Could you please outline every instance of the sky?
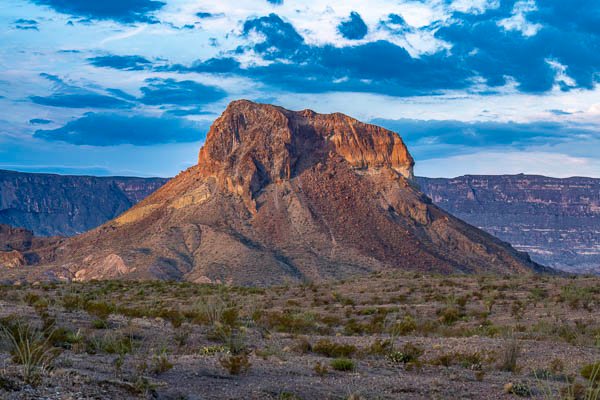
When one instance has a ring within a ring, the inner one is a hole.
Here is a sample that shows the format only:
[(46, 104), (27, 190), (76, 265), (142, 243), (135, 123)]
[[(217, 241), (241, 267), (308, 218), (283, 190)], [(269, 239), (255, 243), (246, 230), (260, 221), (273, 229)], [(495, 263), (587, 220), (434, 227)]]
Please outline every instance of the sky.
[(301, 0), (212, 0), (1, 0), (0, 5), (0, 168), (34, 172), (104, 175), (171, 176), (196, 163), (198, 151), (211, 124), (231, 100), (242, 98), (298, 110), (309, 108), (321, 113), (340, 112), (393, 130), (401, 135), (416, 161), (415, 174), (433, 177), (451, 177), (467, 174), (539, 174), (558, 177), (600, 175), (600, 0)]

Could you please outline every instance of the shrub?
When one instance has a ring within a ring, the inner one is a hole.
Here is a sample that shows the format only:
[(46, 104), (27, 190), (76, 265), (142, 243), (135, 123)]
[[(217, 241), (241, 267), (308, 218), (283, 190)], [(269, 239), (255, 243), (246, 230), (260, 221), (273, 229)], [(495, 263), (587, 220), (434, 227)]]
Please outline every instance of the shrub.
[(414, 317), (410, 315), (405, 315), (401, 321), (397, 322), (393, 328), (398, 336), (403, 336), (413, 332), (417, 329), (417, 323)]
[(86, 352), (90, 354), (94, 354), (100, 351), (110, 354), (127, 354), (132, 352), (135, 346), (135, 343), (132, 337), (125, 335), (107, 333), (101, 338), (91, 338), (86, 341)]
[(247, 352), (246, 335), (245, 330), (239, 328), (235, 328), (228, 326), (218, 324), (213, 331), (212, 335), (216, 339), (225, 345), (231, 353), (235, 355), (245, 353)]
[(223, 368), (224, 368), (232, 375), (237, 375), (248, 371), (251, 366), (247, 353), (237, 354), (238, 355), (232, 354), (219, 358), (219, 362)]
[(580, 370), (581, 376), (593, 383), (596, 384), (600, 383), (600, 362), (597, 362), (593, 364), (589, 364), (585, 366)]
[(314, 315), (311, 313), (295, 313), (289, 310), (284, 310), (284, 312), (277, 312), (263, 313), (260, 323), (267, 328), (280, 332), (303, 334), (316, 332), (324, 334), (329, 333), (331, 329), (328, 327), (319, 326)]
[(38, 294), (31, 292), (25, 293), (24, 300), (28, 305), (32, 306), (42, 299), (41, 298)]
[(576, 286), (575, 284), (570, 284), (561, 288), (561, 292), (559, 300), (567, 303), (570, 307), (574, 309), (583, 308), (589, 311), (593, 310), (594, 298), (593, 288)]
[(449, 306), (444, 308), (437, 311), (438, 318), (440, 322), (447, 325), (451, 325), (460, 319), (462, 317), (460, 310), (452, 306)]
[(508, 393), (513, 394), (520, 397), (530, 397), (533, 395), (533, 391), (531, 389), (527, 384), (523, 383), (510, 383), (506, 385), (505, 386), (505, 392)]
[(181, 326), (175, 331), (174, 338), (174, 339), (178, 347), (180, 348), (186, 345), (192, 332), (191, 327), (188, 325), (183, 325), (185, 326)]
[(105, 302), (87, 302), (84, 307), (86, 312), (91, 315), (101, 320), (106, 320), (114, 310), (113, 306)]
[(72, 312), (76, 310), (81, 309), (84, 303), (83, 299), (79, 296), (75, 295), (70, 295), (68, 294), (63, 296), (62, 301), (63, 308), (68, 312)]
[(51, 345), (50, 335), (36, 329), (24, 323), (18, 322), (11, 326), (0, 325), (0, 331), (3, 337), (8, 340), (11, 355), (14, 362), (22, 366), (23, 379), (27, 383), (35, 383), (41, 375), (52, 368), (54, 361), (60, 352)]
[(163, 309), (159, 312), (158, 316), (170, 322), (173, 328), (178, 328), (181, 326), (185, 319), (184, 315), (179, 311), (178, 310), (170, 309)]
[(381, 339), (376, 339), (369, 347), (367, 352), (370, 354), (378, 355), (382, 355), (386, 354), (390, 352), (392, 348), (391, 343), (391, 341), (387, 340), (382, 341)]
[(221, 322), (226, 325), (232, 327), (233, 327), (238, 325), (239, 313), (238, 309), (235, 307), (230, 307), (223, 310), (221, 317)]
[(328, 369), (327, 365), (320, 363), (322, 362), (317, 362), (314, 367), (314, 369), (315, 373), (319, 376), (325, 376), (329, 372)]
[(502, 362), (500, 366), (501, 370), (509, 372), (517, 372), (517, 362), (520, 352), (520, 348), (519, 344), (517, 340), (513, 338), (508, 341), (504, 350)]
[(96, 319), (92, 321), (92, 327), (95, 329), (107, 329), (109, 326), (108, 322), (106, 320), (100, 319)]
[(351, 360), (347, 358), (337, 358), (333, 360), (332, 359), (331, 364), (332, 368), (337, 371), (343, 371), (345, 372), (350, 371), (354, 371), (356, 368), (355, 363)]
[(356, 348), (354, 345), (346, 344), (341, 344), (330, 341), (326, 339), (322, 339), (313, 344), (313, 352), (329, 357), (335, 358), (340, 357), (349, 357), (356, 352)]
[(297, 352), (301, 354), (306, 354), (312, 351), (313, 350), (312, 345), (309, 340), (305, 337), (302, 337), (297, 340), (295, 345), (293, 349)]
[(165, 372), (173, 368), (173, 364), (170, 361), (167, 354), (166, 349), (162, 348), (158, 353), (154, 355), (153, 362), (152, 371), (156, 374), (160, 374)]
[(401, 351), (393, 351), (388, 354), (388, 359), (394, 363), (401, 363), (405, 364), (410, 363), (418, 363), (419, 357), (422, 355), (423, 351), (421, 348), (411, 343), (407, 343), (402, 347)]
[(202, 323), (210, 325), (214, 325), (216, 323), (221, 321), (223, 312), (226, 307), (225, 303), (221, 298), (216, 296), (211, 297), (202, 299), (196, 303), (195, 312), (196, 310), (196, 316), (194, 319), (194, 323)]

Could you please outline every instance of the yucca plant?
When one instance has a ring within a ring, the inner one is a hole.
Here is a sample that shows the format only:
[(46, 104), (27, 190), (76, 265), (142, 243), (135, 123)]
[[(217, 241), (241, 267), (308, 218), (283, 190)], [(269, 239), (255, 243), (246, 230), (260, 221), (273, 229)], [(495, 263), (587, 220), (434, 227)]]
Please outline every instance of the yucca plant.
[(22, 366), (22, 372), (25, 383), (32, 384), (38, 380), (41, 374), (45, 373), (51, 369), (54, 361), (59, 353), (59, 349), (55, 348), (51, 345), (52, 332), (45, 333), (22, 322), (16, 322), (10, 326), (0, 325), (0, 332), (2, 336), (8, 343), (13, 362)]
[(545, 400), (600, 400), (600, 388), (599, 384), (600, 378), (600, 362), (584, 367), (582, 374), (586, 379), (586, 384), (582, 384), (575, 379), (573, 379), (568, 383), (567, 387), (557, 393), (545, 382), (543, 382), (536, 376), (539, 383), (539, 388)]

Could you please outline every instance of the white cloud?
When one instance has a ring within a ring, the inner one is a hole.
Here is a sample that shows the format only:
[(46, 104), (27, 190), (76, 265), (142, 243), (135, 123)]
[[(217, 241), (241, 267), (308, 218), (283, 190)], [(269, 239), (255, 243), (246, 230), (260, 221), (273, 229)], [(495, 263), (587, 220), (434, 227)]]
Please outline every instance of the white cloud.
[(534, 0), (520, 0), (514, 5), (511, 17), (500, 20), (497, 24), (507, 30), (515, 30), (521, 32), (522, 35), (527, 37), (535, 35), (542, 27), (542, 25), (538, 23), (532, 23), (526, 19), (526, 13), (537, 10)]
[(450, 4), (450, 9), (465, 13), (481, 14), (487, 11), (485, 10), (498, 8), (500, 4), (500, 0), (455, 0)]
[(467, 174), (516, 174), (520, 173), (535, 174), (562, 178), (576, 176), (600, 177), (600, 160), (594, 158), (578, 157), (557, 153), (529, 151), (518, 152), (514, 151), (502, 152), (482, 151), (477, 153), (425, 160), (416, 163), (415, 170), (416, 175), (435, 177), (454, 177)]

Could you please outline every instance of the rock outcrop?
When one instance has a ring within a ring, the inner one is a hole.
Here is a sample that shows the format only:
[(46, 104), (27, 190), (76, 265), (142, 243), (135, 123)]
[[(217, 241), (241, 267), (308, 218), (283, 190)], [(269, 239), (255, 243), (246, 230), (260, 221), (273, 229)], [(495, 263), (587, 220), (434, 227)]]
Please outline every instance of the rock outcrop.
[(12, 251), (0, 251), (0, 268), (15, 268), (24, 266), (26, 263), (25, 259), (22, 253), (13, 249)]
[(32, 245), (33, 237), (33, 232), (23, 228), (17, 228), (2, 224), (0, 224), (0, 251), (13, 251), (11, 250), (24, 251), (30, 249)]
[(318, 114), (310, 110), (294, 112), (275, 106), (256, 107), (255, 103), (243, 100), (230, 104), (226, 111), (215, 121), (208, 133), (206, 143), (199, 153), (198, 171), (206, 177), (215, 177), (220, 186), (243, 197), (250, 209), (255, 213), (254, 196), (267, 185), (291, 179), (293, 175), (323, 159), (330, 153), (339, 156), (353, 168), (360, 170), (390, 168), (409, 179), (413, 178), (413, 160), (401, 139), (397, 134), (377, 126), (366, 124), (339, 113), (327, 115)]
[(87, 233), (36, 251), (40, 263), (64, 271), (70, 271), (73, 278), (173, 279), (200, 282), (220, 282), (247, 285), (264, 285), (342, 277), (369, 272), (399, 269), (435, 272), (465, 272), (523, 273), (544, 269), (507, 244), (453, 217), (434, 205), (414, 185), (412, 173), (413, 160), (398, 135), (382, 128), (360, 122), (341, 114), (321, 115), (309, 110), (294, 112), (279, 107), (236, 100), (215, 122), (200, 153), (198, 164), (181, 173), (147, 198), (117, 218)]

